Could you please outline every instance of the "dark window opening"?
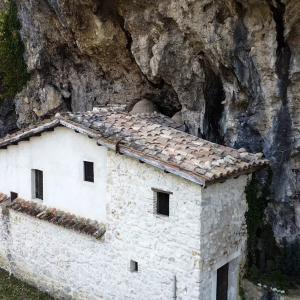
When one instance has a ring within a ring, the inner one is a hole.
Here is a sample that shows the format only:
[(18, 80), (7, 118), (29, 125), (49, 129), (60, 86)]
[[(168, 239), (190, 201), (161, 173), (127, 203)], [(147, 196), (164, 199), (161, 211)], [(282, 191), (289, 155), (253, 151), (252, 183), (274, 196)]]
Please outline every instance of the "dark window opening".
[(33, 193), (33, 197), (39, 199), (43, 200), (43, 171), (35, 169), (34, 171), (33, 169), (33, 189), (34, 189)]
[(157, 214), (168, 216), (169, 216), (169, 193), (161, 192), (156, 192), (157, 200)]
[(84, 181), (93, 182), (94, 182), (94, 163), (92, 162), (84, 161)]
[(138, 262), (131, 260), (130, 263), (130, 271), (133, 272), (138, 272)]
[(18, 198), (18, 193), (12, 192), (10, 194), (11, 201), (13, 201)]
[(228, 298), (228, 263), (226, 264), (217, 270), (217, 295), (216, 299), (219, 300), (227, 300)]

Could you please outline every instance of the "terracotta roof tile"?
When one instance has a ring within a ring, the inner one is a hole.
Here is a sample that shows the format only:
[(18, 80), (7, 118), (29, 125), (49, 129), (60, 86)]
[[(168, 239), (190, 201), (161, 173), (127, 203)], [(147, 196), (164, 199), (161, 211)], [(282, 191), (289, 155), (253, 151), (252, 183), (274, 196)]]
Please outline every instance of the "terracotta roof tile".
[[(58, 210), (54, 208), (49, 208), (43, 205), (38, 204), (34, 202), (28, 201), (18, 198), (8, 205), (6, 206), (18, 212), (23, 213), (42, 220), (61, 226), (65, 228), (74, 230), (82, 233), (87, 234), (99, 239), (104, 235), (106, 230), (105, 225), (96, 221), (75, 216), (75, 215)], [(0, 197), (4, 194), (0, 194)]]
[(0, 204), (8, 200), (8, 199), (7, 195), (3, 194), (4, 193), (0, 193)]
[(244, 148), (237, 150), (210, 142), (178, 130), (182, 128), (170, 118), (159, 114), (145, 115), (131, 115), (125, 112), (116, 112), (107, 108), (91, 112), (75, 113), (66, 113), (61, 115), (57, 115), (55, 119), (39, 124), (29, 129), (18, 132), (11, 136), (6, 137), (0, 141), (0, 148), (4, 148), (11, 144), (19, 142), (29, 137), (58, 126), (65, 126), (92, 137), (97, 140), (98, 145), (103, 145), (118, 152), (141, 160), (147, 163), (173, 173), (202, 185), (209, 184), (229, 177), (251, 172), (258, 168), (268, 164), (267, 160), (261, 158), (261, 155), (253, 154), (246, 152)]

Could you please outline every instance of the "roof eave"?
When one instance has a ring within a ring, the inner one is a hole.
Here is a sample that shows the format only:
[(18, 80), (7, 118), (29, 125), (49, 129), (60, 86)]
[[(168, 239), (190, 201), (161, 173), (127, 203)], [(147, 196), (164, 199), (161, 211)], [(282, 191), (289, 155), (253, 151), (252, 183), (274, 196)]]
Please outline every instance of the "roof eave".
[(240, 177), (240, 176), (244, 175), (248, 175), (255, 172), (267, 167), (271, 165), (270, 164), (267, 160), (264, 160), (264, 161), (258, 164), (253, 165), (246, 169), (242, 170), (238, 170), (229, 174), (225, 176), (216, 177), (205, 181), (205, 186), (207, 186), (218, 183), (222, 183), (226, 181), (227, 179)]
[(73, 122), (69, 120), (60, 119), (60, 124), (65, 127), (74, 130), (79, 133), (87, 135), (93, 138), (97, 139), (97, 144), (119, 153), (138, 160), (153, 166), (162, 170), (179, 176), (202, 186), (205, 186), (205, 180), (194, 174), (195, 173), (185, 171), (179, 168), (174, 165), (164, 162), (135, 150), (129, 148), (121, 144), (118, 147), (117, 145), (119, 141), (115, 140), (111, 140), (103, 138), (99, 133), (92, 129), (88, 129), (83, 126), (78, 125), (78, 123)]
[(111, 150), (115, 151), (116, 147), (117, 141), (104, 138), (95, 130), (91, 128), (87, 128), (69, 120), (60, 119), (60, 124), (65, 127), (74, 130), (74, 131), (85, 135), (96, 140), (98, 145), (100, 146), (104, 146)]
[(5, 139), (1, 142), (0, 143), (0, 149), (6, 148), (7, 146), (16, 144), (20, 142), (25, 141), (32, 137), (37, 136), (43, 132), (45, 132), (59, 126), (60, 122), (57, 118), (53, 120), (48, 122), (40, 125), (41, 126), (35, 127), (24, 132), (22, 132), (10, 138)]
[(164, 162), (158, 159), (148, 155), (146, 155), (140, 152), (129, 148), (125, 146), (121, 145), (119, 149), (119, 153), (138, 160), (142, 162), (146, 163), (157, 168), (170, 173), (186, 179), (202, 186), (205, 186), (206, 181), (197, 175), (192, 172), (190, 172), (183, 170), (175, 165)]
[(211, 178), (197, 174), (191, 171), (185, 170), (174, 164), (163, 161), (157, 158), (128, 147), (122, 144), (122, 141), (114, 139), (109, 139), (104, 137), (95, 130), (91, 128), (88, 128), (75, 122), (59, 117), (33, 128), (0, 142), (0, 149), (6, 148), (10, 145), (16, 144), (23, 141), (59, 126), (65, 127), (87, 136), (96, 140), (96, 141), (99, 146), (103, 146), (111, 150), (148, 164), (162, 170), (181, 177), (198, 184), (203, 187), (216, 183), (224, 182), (226, 179), (251, 173), (269, 165), (269, 162), (265, 160), (244, 170), (238, 170), (232, 173)]

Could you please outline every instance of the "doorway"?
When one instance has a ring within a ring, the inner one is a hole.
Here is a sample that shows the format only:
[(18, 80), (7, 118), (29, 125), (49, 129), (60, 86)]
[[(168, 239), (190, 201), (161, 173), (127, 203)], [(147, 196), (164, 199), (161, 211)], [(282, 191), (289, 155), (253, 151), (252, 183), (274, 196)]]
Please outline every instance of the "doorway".
[(216, 300), (228, 300), (228, 273), (229, 265), (228, 263), (226, 264), (217, 270), (217, 295)]

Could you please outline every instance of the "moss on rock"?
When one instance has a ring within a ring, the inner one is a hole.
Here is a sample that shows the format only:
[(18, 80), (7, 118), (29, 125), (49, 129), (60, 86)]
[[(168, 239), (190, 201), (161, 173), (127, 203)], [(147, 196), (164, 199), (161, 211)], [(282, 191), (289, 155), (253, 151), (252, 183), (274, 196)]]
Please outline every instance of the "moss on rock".
[(259, 264), (259, 255), (257, 251), (258, 243), (260, 238), (263, 233), (263, 230), (265, 226), (264, 221), (264, 216), (265, 210), (268, 204), (269, 188), (271, 180), (271, 173), (268, 173), (266, 182), (263, 184), (260, 183), (257, 174), (253, 174), (252, 180), (248, 185), (246, 189), (246, 195), (248, 206), (248, 210), (246, 214), (247, 227), (248, 233), (248, 243), (247, 247), (248, 253), (248, 263), (250, 266), (254, 264)]
[(0, 13), (0, 102), (7, 98), (13, 98), (22, 88), (26, 83), (29, 78), (23, 56), (24, 52), (24, 46), (21, 39), (19, 31), (21, 27), (17, 14), (17, 7), (14, 1), (10, 0), (8, 4), (8, 8)]
[[(289, 244), (285, 242), (281, 245), (277, 245), (271, 225), (266, 222), (265, 215), (265, 209), (267, 208), (270, 197), (271, 171), (265, 176), (261, 176), (254, 174), (252, 180), (246, 188), (246, 196), (248, 204), (248, 211), (246, 215), (248, 235), (247, 256), (247, 264), (246, 277), (253, 282), (275, 287), (286, 290), (295, 287), (295, 283), (299, 283), (300, 279), (300, 244), (297, 240), (293, 243)], [(266, 179), (261, 181), (261, 177)]]

